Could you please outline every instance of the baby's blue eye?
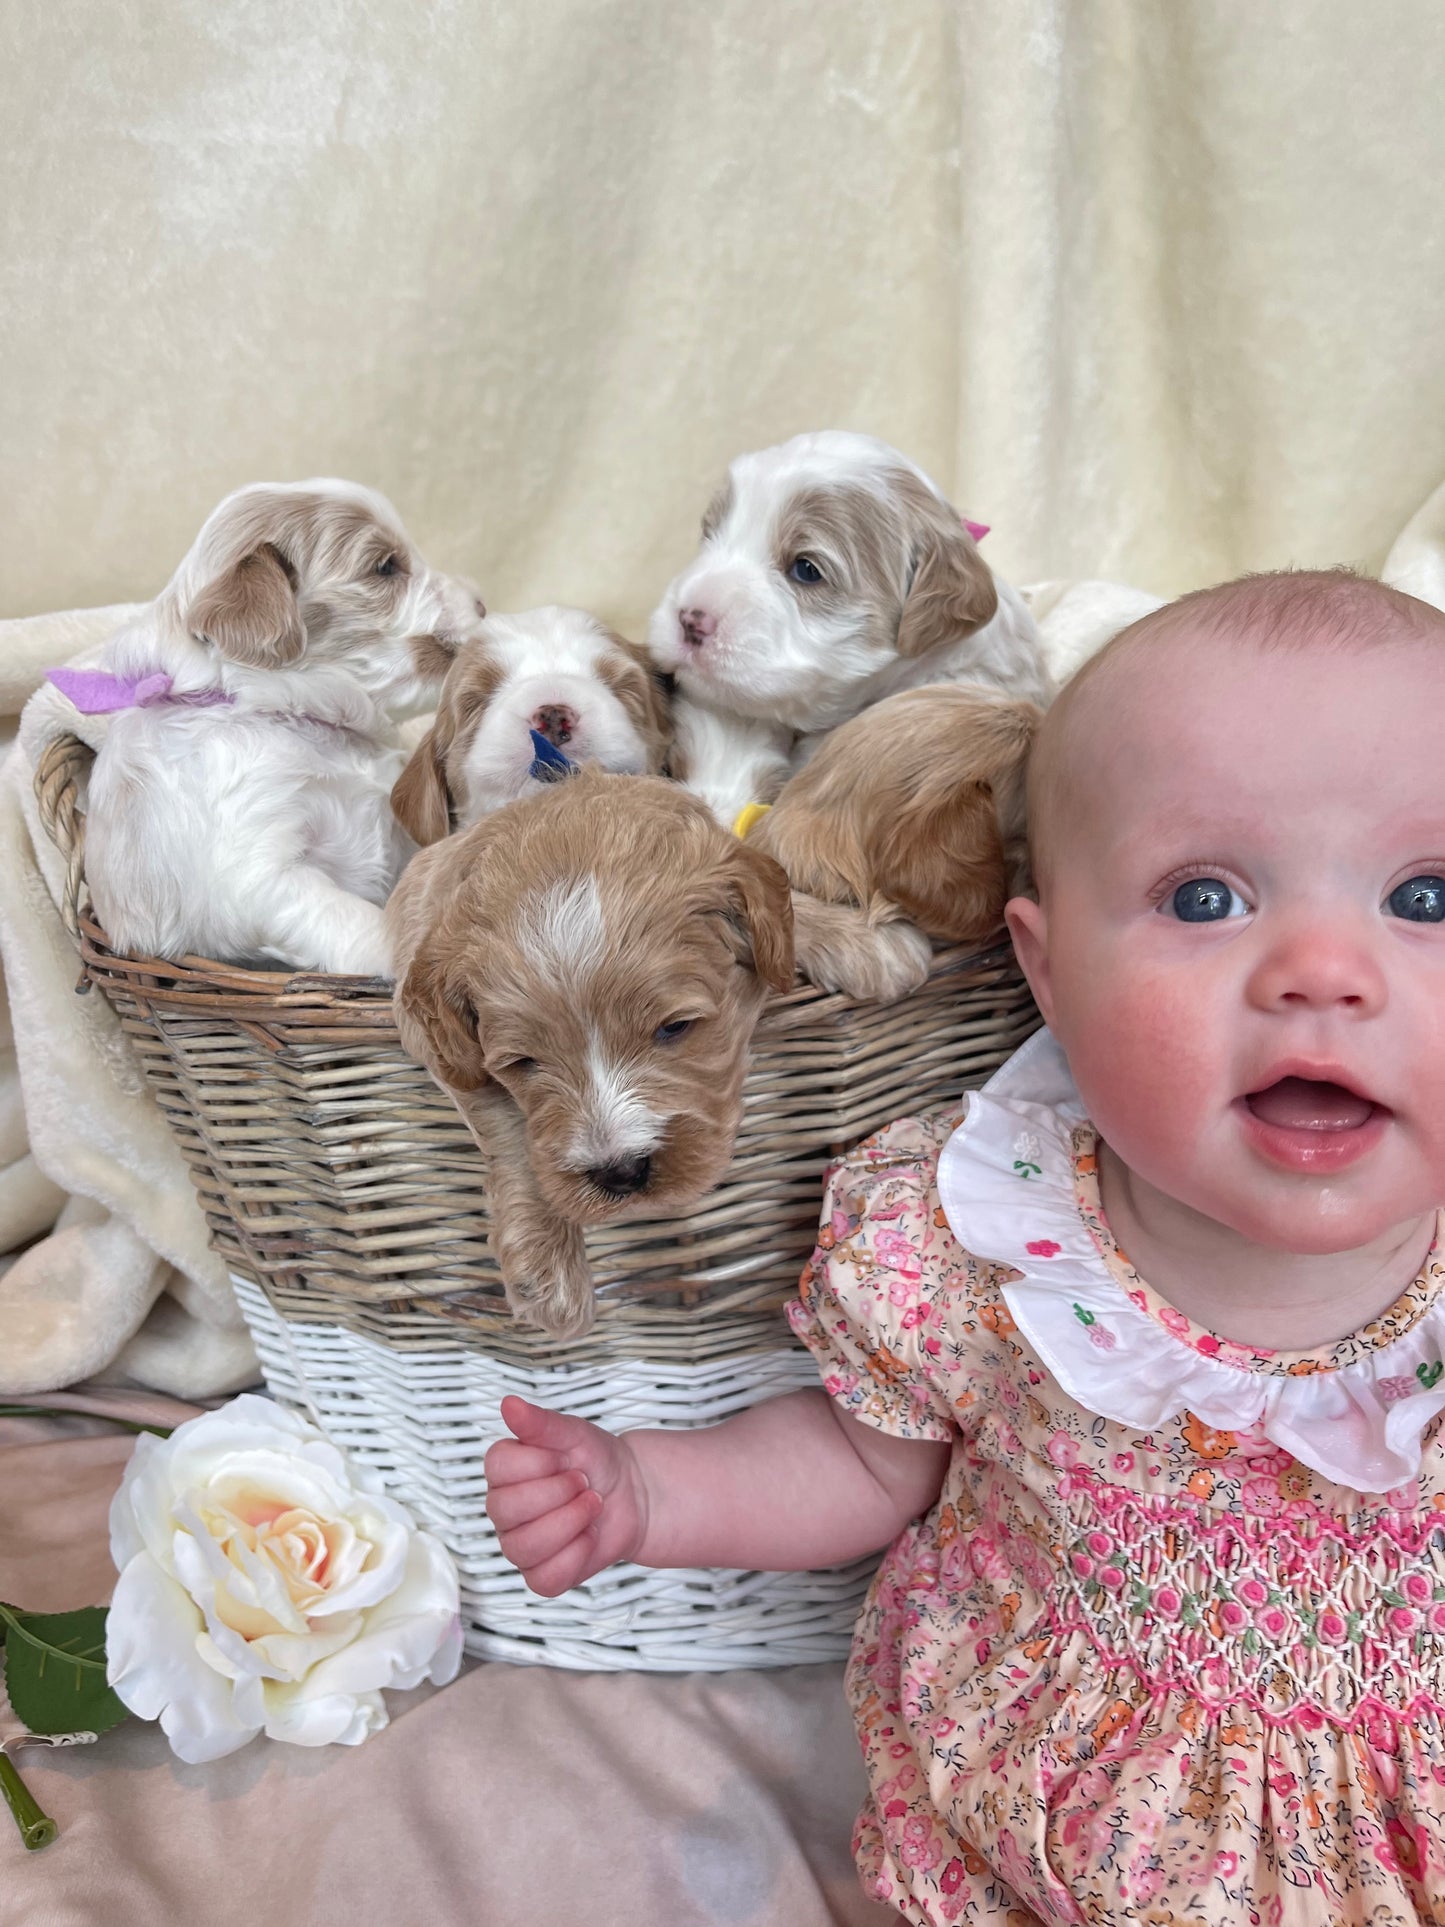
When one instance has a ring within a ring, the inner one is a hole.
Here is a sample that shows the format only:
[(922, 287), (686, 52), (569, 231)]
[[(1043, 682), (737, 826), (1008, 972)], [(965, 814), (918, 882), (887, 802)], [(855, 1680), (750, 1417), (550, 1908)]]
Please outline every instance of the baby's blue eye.
[(1202, 877), (1189, 881), (1177, 887), (1170, 901), (1173, 913), (1180, 921), (1199, 922), (1217, 921), (1248, 913), (1248, 907), (1227, 883), (1218, 878)]
[(1434, 923), (1445, 921), (1445, 878), (1435, 875), (1419, 875), (1406, 880), (1393, 889), (1386, 902), (1391, 914), (1402, 919), (1422, 923)]
[(797, 582), (807, 585), (814, 585), (823, 581), (823, 573), (816, 563), (807, 555), (799, 555), (792, 560), (787, 572), (790, 578)]

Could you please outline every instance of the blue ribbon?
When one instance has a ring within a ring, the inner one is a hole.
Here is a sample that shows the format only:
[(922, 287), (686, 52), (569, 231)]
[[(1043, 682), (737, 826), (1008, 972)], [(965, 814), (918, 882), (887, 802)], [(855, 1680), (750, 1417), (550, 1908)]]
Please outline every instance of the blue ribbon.
[(534, 751), (534, 759), (529, 770), (530, 778), (545, 783), (556, 782), (576, 772), (578, 767), (542, 734), (533, 728), (530, 733)]

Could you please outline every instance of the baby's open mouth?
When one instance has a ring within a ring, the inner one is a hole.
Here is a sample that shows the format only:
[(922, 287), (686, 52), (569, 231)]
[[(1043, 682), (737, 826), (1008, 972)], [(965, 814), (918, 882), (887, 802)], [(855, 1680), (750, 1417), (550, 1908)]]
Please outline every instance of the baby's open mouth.
[(1373, 1101), (1336, 1082), (1289, 1075), (1245, 1097), (1244, 1102), (1253, 1116), (1263, 1123), (1278, 1129), (1327, 1133), (1360, 1129), (1380, 1108)]

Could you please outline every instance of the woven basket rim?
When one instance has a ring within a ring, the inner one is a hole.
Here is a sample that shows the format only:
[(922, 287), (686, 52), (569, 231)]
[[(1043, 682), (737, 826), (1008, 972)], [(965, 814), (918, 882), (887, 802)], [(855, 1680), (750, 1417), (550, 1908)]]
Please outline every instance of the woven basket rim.
[[(395, 986), (387, 979), (278, 968), (270, 970), (189, 954), (177, 960), (124, 951), (113, 945), (91, 906), (87, 905), (76, 918), (82, 956), (88, 970), (112, 977), (159, 979), (134, 986), (149, 999), (175, 1003), (178, 1015), (188, 1006), (199, 1016), (222, 1014), (222, 1000), (234, 999), (256, 1014), (275, 1009), (295, 1018), (310, 1009), (340, 1008), (390, 1014)], [(1012, 946), (1003, 932), (981, 945), (959, 945), (935, 949), (929, 979), (968, 970), (982, 976), (994, 969), (1007, 970), (1013, 962)], [(763, 1021), (781, 1012), (806, 1009), (809, 1018), (877, 1006), (838, 992), (829, 992), (799, 977), (790, 990), (770, 994)], [(187, 1005), (187, 993), (198, 1000)], [(215, 1001), (200, 1002), (208, 993)]]

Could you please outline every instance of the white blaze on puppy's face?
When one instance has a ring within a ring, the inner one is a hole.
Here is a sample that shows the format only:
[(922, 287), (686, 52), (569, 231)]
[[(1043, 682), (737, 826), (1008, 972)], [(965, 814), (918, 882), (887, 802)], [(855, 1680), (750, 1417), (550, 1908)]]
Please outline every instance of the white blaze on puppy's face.
[(608, 953), (606, 924), (596, 878), (590, 875), (549, 887), (525, 905), (517, 923), (517, 944), (526, 960), (544, 981), (555, 986), (580, 986), (601, 967)]
[(647, 1155), (656, 1150), (664, 1137), (667, 1118), (650, 1107), (639, 1093), (634, 1078), (619, 1064), (609, 1059), (599, 1038), (593, 1033), (588, 1048), (588, 1084), (584, 1099), (584, 1116), (571, 1149), (573, 1166), (580, 1171)]
[(412, 1049), (453, 1092), (478, 1093), (474, 1103), (493, 1118), (515, 1105), (526, 1141), (521, 1203), (498, 1181), (502, 1213), (547, 1211), (576, 1226), (681, 1204), (702, 1195), (727, 1165), (740, 1117), (750, 1035), (769, 989), (784, 990), (793, 979), (791, 896), (784, 871), (716, 824), (705, 807), (678, 785), (653, 777), (617, 777), (588, 768), (435, 844), (417, 857), (391, 907), (403, 977), (398, 1006)]
[(649, 628), (649, 646), (658, 665), (675, 674), (686, 693), (746, 715), (798, 723), (830, 682), (852, 685), (887, 661), (905, 584), (906, 557), (891, 567), (881, 535), (888, 519), (885, 455), (896, 465), (902, 459), (869, 438), (827, 433), (738, 457), (704, 520), (702, 551), (670, 586)]

